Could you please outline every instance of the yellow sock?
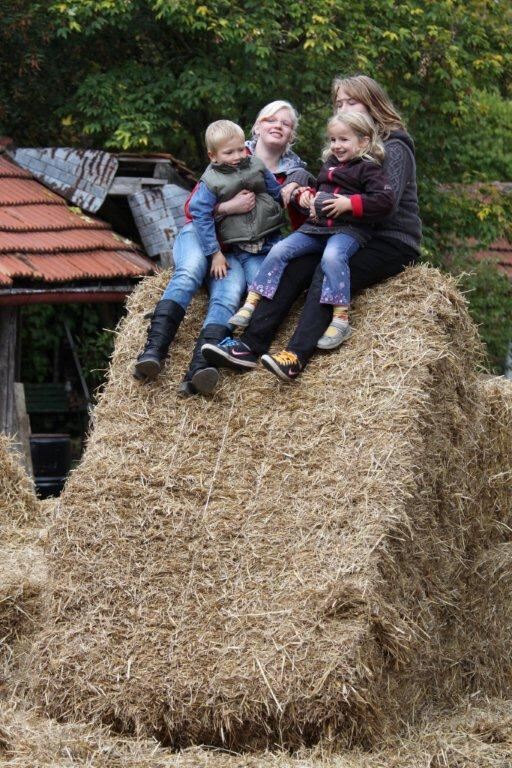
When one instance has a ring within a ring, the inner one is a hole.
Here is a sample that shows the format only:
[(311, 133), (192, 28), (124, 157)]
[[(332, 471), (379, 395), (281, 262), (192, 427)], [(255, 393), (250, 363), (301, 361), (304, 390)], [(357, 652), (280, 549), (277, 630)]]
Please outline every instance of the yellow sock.
[(254, 307), (259, 303), (261, 296), (261, 295), (254, 291), (249, 291), (246, 298), (245, 303), (246, 305), (249, 304)]
[(344, 320), (348, 322), (349, 318), (348, 313), (349, 309), (349, 305), (334, 305), (333, 308), (333, 318)]

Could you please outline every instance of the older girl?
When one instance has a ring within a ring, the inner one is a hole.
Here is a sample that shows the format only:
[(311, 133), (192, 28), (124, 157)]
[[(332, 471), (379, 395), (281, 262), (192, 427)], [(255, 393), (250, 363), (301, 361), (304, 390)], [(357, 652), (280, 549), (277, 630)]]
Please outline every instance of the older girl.
[[(318, 176), (315, 189), (303, 188), (296, 191), (301, 193), (297, 198), (302, 207), (309, 209), (310, 217), (297, 231), (275, 245), (265, 259), (250, 289), (245, 304), (230, 321), (234, 325), (246, 327), (261, 296), (272, 299), (284, 270), (291, 260), (308, 253), (322, 253), (321, 265), (324, 277), (320, 302), (333, 305), (333, 320), (319, 343), (322, 348), (331, 349), (337, 347), (351, 335), (348, 315), (350, 300), (350, 283), (349, 262), (354, 253), (371, 238), (372, 228), (367, 222), (360, 223), (364, 214), (373, 218), (385, 215), (393, 208), (393, 197), (390, 185), (380, 166), (385, 152), (375, 124), (369, 116), (359, 112), (334, 114), (327, 124), (328, 145), (323, 153), (324, 163)], [(338, 215), (338, 199), (341, 195), (349, 195), (352, 201), (353, 215)]]
[[(334, 107), (341, 112), (360, 112), (371, 116), (377, 125), (386, 150), (383, 168), (388, 177), (394, 194), (395, 202), (391, 213), (375, 224), (371, 240), (352, 257), (350, 265), (352, 294), (399, 273), (408, 265), (418, 260), (420, 250), (421, 224), (418, 208), (414, 146), (400, 115), (380, 85), (368, 76), (358, 75), (346, 78), (336, 77), (332, 88)], [(332, 318), (332, 308), (327, 304), (320, 303), (323, 280), (323, 274), (316, 255), (308, 255), (291, 262), (284, 273), (273, 299), (262, 299), (255, 310), (250, 326), (233, 346), (227, 343), (205, 353), (207, 358), (219, 364), (242, 370), (254, 368), (260, 356), (264, 365), (274, 374), (286, 382), (294, 381), (308, 363)], [(266, 354), (274, 335), (297, 297), (311, 283), (307, 298), (294, 333), (283, 351), (273, 355)], [(340, 211), (352, 212), (351, 197), (340, 196), (338, 202)]]

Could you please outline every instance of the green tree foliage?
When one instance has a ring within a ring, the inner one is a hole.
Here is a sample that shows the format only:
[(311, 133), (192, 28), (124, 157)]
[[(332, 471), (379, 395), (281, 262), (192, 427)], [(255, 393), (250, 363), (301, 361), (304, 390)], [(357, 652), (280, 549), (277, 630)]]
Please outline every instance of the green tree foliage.
[(313, 6), (296, 0), (82, 0), (7, 0), (0, 32), (0, 128), (22, 144), (71, 143), (115, 149), (174, 151), (198, 171), (204, 164), (203, 132), (209, 121), (225, 116), (236, 120), (249, 129), (260, 106), (275, 98), (289, 98), (303, 115), (297, 147), (315, 170), (318, 166), (324, 123), (330, 111), (330, 84), (334, 73), (366, 72), (382, 83), (402, 112), (416, 142), (426, 255), (433, 259), (462, 245), (470, 235), (484, 244), (505, 231), (510, 206), (493, 191), (473, 189), (469, 196), (450, 185), (511, 179), (512, 164), (511, 120), (512, 114), (512, 7), (509, 0), (406, 0), (397, 4), (394, 0), (320, 0)]

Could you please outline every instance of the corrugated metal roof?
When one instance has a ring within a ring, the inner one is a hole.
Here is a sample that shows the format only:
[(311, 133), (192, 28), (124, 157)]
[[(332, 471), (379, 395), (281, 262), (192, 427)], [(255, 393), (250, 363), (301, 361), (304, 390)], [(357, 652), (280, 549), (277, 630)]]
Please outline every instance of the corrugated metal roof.
[(37, 290), (46, 285), (104, 280), (111, 281), (151, 274), (154, 270), (153, 265), (136, 245), (114, 233), (106, 223), (69, 208), (63, 198), (42, 186), (39, 182), (9, 159), (0, 155), (0, 288), (34, 285)]
[(36, 232), (84, 229), (109, 229), (109, 225), (105, 222), (90, 217), (83, 214), (70, 211), (65, 205), (54, 206), (51, 210), (51, 220), (48, 214), (48, 209), (46, 205), (28, 205), (6, 206), (0, 206), (0, 231), (31, 232)]
[(0, 178), (32, 178), (32, 174), (24, 169), (20, 167), (16, 166), (4, 157), (0, 156)]
[(60, 197), (34, 180), (26, 178), (22, 179), (16, 178), (4, 177), (0, 179), (0, 205), (10, 205), (14, 206), (19, 205), (33, 204), (56, 205), (61, 205), (65, 203)]
[(35, 252), (50, 253), (68, 251), (83, 251), (100, 249), (115, 251), (132, 243), (118, 236), (108, 229), (84, 229), (79, 227), (75, 229), (70, 229), (58, 231), (4, 232), (0, 233), (0, 253), (30, 253)]

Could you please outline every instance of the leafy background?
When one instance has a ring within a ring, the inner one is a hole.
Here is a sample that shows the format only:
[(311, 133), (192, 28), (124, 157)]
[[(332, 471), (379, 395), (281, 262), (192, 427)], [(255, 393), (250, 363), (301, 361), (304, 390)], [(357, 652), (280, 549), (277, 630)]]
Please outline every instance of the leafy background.
[(472, 311), (488, 347), (491, 368), (500, 372), (512, 332), (512, 296), (509, 282), (491, 265), (474, 263), (471, 252), (510, 234), (512, 196), (502, 195), (487, 182), (512, 180), (512, 7), (509, 0), (438, 0), (434, 2), (375, 0), (319, 0), (312, 6), (298, 1), (257, 0), (62, 0), (48, 3), (29, 0), (6, 0), (0, 32), (0, 130), (22, 146), (75, 145), (137, 151), (170, 150), (198, 171), (204, 164), (203, 134), (207, 123), (222, 116), (236, 120), (249, 130), (260, 106), (276, 98), (290, 99), (301, 113), (300, 138), (295, 149), (317, 170), (324, 126), (330, 111), (330, 84), (334, 73), (365, 72), (382, 82), (403, 114), (416, 143), (421, 210), (424, 223), (424, 257), (450, 271), (466, 273), (462, 283), (469, 292)]

